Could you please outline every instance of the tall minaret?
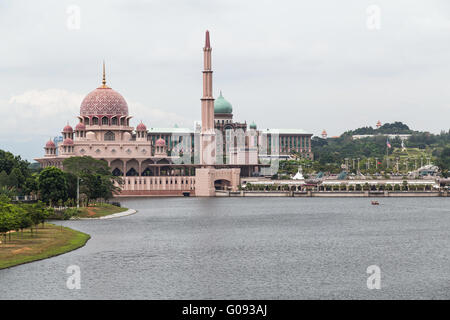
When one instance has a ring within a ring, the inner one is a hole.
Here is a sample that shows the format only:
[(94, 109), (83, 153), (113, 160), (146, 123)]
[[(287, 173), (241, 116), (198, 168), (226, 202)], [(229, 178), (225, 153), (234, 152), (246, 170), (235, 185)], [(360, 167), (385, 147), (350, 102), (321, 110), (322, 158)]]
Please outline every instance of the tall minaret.
[(209, 31), (206, 31), (205, 45), (203, 49), (204, 53), (203, 87), (203, 96), (201, 99), (202, 127), (201, 132), (201, 164), (206, 165), (215, 165), (215, 138), (214, 115), (214, 102), (212, 86), (212, 78), (211, 57), (211, 53), (212, 49), (210, 45)]

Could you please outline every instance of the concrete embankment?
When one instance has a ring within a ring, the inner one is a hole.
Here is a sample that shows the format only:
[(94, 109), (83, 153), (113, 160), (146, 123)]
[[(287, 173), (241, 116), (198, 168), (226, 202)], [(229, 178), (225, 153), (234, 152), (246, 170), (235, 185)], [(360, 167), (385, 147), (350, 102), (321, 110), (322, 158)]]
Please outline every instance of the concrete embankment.
[(226, 191), (216, 191), (216, 196), (219, 197), (449, 197), (450, 195), (447, 191), (377, 191), (373, 192), (369, 191), (307, 191), (302, 192), (292, 191), (240, 191), (236, 192)]

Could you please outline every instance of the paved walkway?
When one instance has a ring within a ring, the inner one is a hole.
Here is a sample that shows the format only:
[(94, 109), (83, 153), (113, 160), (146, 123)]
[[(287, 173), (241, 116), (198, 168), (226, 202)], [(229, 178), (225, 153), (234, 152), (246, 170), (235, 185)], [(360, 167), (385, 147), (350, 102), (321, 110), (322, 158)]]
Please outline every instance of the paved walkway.
[(105, 216), (94, 218), (81, 218), (73, 217), (70, 219), (77, 220), (90, 220), (107, 219), (116, 218), (131, 215), (137, 212), (136, 210), (132, 209), (128, 209), (128, 210), (121, 212)]

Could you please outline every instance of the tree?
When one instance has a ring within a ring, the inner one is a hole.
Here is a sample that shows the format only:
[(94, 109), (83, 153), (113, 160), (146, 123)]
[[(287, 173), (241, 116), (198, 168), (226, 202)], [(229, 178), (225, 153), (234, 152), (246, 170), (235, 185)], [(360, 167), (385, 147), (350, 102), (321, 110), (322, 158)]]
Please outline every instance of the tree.
[(21, 206), (27, 214), (32, 223), (32, 225), (37, 225), (40, 223), (44, 224), (46, 218), (47, 219), (52, 213), (52, 209), (47, 207), (46, 207), (44, 203), (40, 201), (36, 202), (38, 203), (28, 204), (22, 204)]
[(63, 165), (65, 171), (83, 180), (80, 186), (80, 191), (87, 196), (88, 200), (101, 198), (108, 199), (112, 197), (114, 193), (118, 192), (119, 188), (115, 186), (114, 182), (122, 183), (122, 178), (113, 175), (106, 161), (102, 160), (97, 160), (88, 156), (81, 157), (72, 157), (64, 160)]
[(10, 203), (6, 200), (3, 197), (0, 201), (0, 233), (4, 233), (3, 234), (6, 241), (6, 234), (8, 231), (15, 230), (19, 229), (21, 224), (21, 216), (24, 212), (19, 207)]
[(444, 177), (448, 177), (449, 176), (450, 166), (450, 147), (447, 147), (443, 149), (437, 161), (437, 165), (438, 165)]
[(66, 177), (64, 173), (61, 169), (54, 167), (47, 167), (40, 172), (38, 179), (38, 187), (40, 192), (41, 198), (45, 203), (55, 203), (59, 201), (59, 200), (66, 201), (68, 197), (68, 189)]

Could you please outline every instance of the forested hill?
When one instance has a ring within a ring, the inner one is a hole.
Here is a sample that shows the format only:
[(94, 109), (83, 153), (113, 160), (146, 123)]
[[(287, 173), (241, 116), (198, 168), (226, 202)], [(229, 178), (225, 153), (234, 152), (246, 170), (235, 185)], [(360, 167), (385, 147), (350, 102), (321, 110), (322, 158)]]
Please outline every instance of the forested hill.
[[(314, 154), (314, 159), (323, 165), (332, 165), (336, 166), (336, 171), (340, 170), (337, 166), (343, 163), (345, 158), (375, 158), (382, 159), (386, 156), (387, 144), (387, 139), (385, 134), (412, 134), (404, 143), (406, 150), (403, 152), (405, 157), (431, 157), (434, 164), (447, 163), (450, 150), (450, 130), (441, 132), (440, 134), (434, 134), (427, 132), (422, 132), (411, 130), (407, 125), (400, 122), (396, 122), (391, 124), (388, 123), (375, 130), (371, 127), (365, 127), (354, 130), (347, 131), (339, 137), (324, 139), (316, 136), (312, 138), (312, 150)], [(401, 154), (396, 154), (402, 151), (402, 143), (400, 138), (390, 138), (389, 142), (392, 147), (389, 151), (389, 156), (401, 156)], [(374, 136), (361, 139), (353, 139), (351, 135), (356, 135), (373, 134)]]
[(401, 122), (395, 122), (393, 123), (386, 123), (379, 128), (367, 127), (362, 127), (354, 130), (346, 131), (343, 135), (361, 135), (392, 134), (411, 134), (416, 131), (411, 130), (407, 125)]

